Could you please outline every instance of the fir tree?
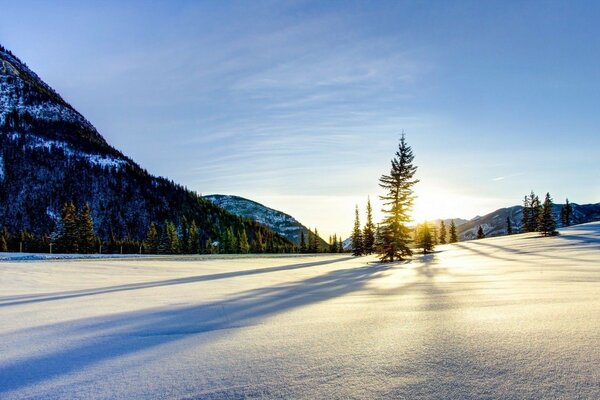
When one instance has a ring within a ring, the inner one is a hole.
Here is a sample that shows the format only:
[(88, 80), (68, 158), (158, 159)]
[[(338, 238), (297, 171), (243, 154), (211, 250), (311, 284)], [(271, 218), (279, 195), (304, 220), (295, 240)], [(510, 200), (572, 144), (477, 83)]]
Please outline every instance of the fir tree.
[(181, 251), (184, 255), (189, 253), (188, 244), (189, 246), (189, 226), (187, 218), (184, 215), (181, 219), (181, 241), (180, 243)]
[(447, 233), (446, 230), (446, 226), (444, 221), (443, 219), (440, 223), (439, 234), (439, 244), (441, 244), (442, 245), (447, 243), (446, 238)]
[(320, 251), (320, 245), (319, 240), (318, 229), (315, 227), (313, 238), (313, 241), (311, 245), (312, 251), (314, 253), (319, 253)]
[(75, 205), (71, 202), (65, 204), (62, 211), (61, 220), (61, 231), (57, 240), (58, 247), (60, 252), (69, 253), (78, 253), (78, 232), (77, 213)]
[(200, 251), (199, 246), (199, 240), (198, 229), (195, 220), (192, 220), (192, 221), (189, 227), (187, 249), (189, 254), (199, 254)]
[(354, 256), (362, 256), (364, 253), (363, 242), (363, 238), (360, 226), (358, 205), (355, 209), (355, 218), (354, 227), (352, 235), (352, 250)]
[(560, 215), (561, 221), (562, 226), (570, 226), (572, 221), (572, 206), (567, 198), (564, 205), (561, 209)]
[(239, 253), (244, 254), (245, 254), (249, 253), (250, 247), (245, 229), (241, 229), (238, 240), (238, 247)]
[(530, 205), (528, 196), (524, 196), (522, 213), (521, 232), (528, 232), (531, 224), (531, 216)]
[(8, 252), (8, 246), (7, 241), (4, 235), (1, 235), (0, 238), (0, 252)]
[(450, 236), (449, 243), (454, 243), (458, 242), (458, 239), (456, 226), (454, 220), (451, 220), (449, 231)]
[(477, 232), (477, 239), (481, 239), (485, 238), (485, 234), (482, 227), (480, 226), (479, 225)]
[(507, 216), (506, 219), (506, 225), (507, 235), (511, 235), (513, 233), (512, 224), (509, 216)]
[(433, 237), (429, 223), (425, 222), (417, 226), (416, 233), (415, 237), (416, 237), (416, 246), (422, 249), (423, 255), (433, 251), (434, 247)]
[(549, 193), (547, 193), (543, 204), (542, 209), (539, 215), (538, 226), (539, 232), (546, 236), (555, 235), (557, 234), (556, 227), (556, 222), (553, 215), (553, 202), (551, 197)]
[(90, 206), (87, 202), (80, 212), (77, 221), (78, 239), (78, 249), (80, 253), (88, 254), (96, 252), (96, 246), (98, 242), (94, 229)]
[(158, 254), (159, 241), (159, 237), (158, 232), (154, 223), (152, 222), (149, 227), (146, 236), (145, 243), (144, 241), (145, 252), (151, 254)]
[(367, 214), (367, 221), (363, 233), (363, 247), (364, 253), (368, 255), (374, 253), (375, 249), (374, 247), (375, 243), (375, 226), (373, 222), (372, 209), (370, 199), (368, 199), (366, 210)]
[(397, 152), (391, 162), (391, 169), (389, 175), (382, 175), (380, 179), (380, 186), (388, 192), (381, 199), (386, 207), (382, 210), (385, 214), (381, 231), (382, 242), (379, 250), (380, 260), (385, 261), (393, 261), (397, 259), (401, 260), (412, 255), (409, 245), (410, 239), (410, 229), (406, 226), (410, 219), (410, 213), (414, 199), (412, 187), (419, 181), (414, 178), (417, 168), (413, 164), (414, 156), (411, 148), (406, 142), (404, 134), (402, 134)]
[(306, 253), (307, 251), (306, 238), (305, 240), (304, 230), (301, 230), (300, 243), (300, 253)]
[[(259, 230), (255, 236), (255, 238), (253, 244), (253, 252), (259, 254), (264, 252), (265, 251), (263, 237)], [(302, 235), (303, 237), (303, 233), (302, 231)]]
[[(541, 202), (540, 201), (538, 196), (536, 195), (531, 203), (531, 228), (530, 232), (535, 232), (538, 230), (539, 226), (540, 217), (543, 211), (543, 207)], [(533, 196), (533, 191), (532, 194)]]

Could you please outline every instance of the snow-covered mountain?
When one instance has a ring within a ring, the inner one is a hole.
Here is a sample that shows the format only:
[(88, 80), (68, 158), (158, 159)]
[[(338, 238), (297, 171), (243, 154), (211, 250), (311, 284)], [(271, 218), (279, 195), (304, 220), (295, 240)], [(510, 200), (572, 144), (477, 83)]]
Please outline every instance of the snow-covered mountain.
[[(300, 243), (301, 232), (305, 232), (305, 237), (308, 237), (307, 233), (308, 229), (293, 217), (283, 212), (270, 208), (259, 203), (239, 196), (229, 195), (214, 194), (203, 196), (216, 205), (223, 208), (233, 214), (246, 218), (251, 219), (263, 225), (268, 227), (296, 244)], [(321, 246), (325, 246), (326, 242), (321, 239)]]
[[(461, 241), (475, 239), (477, 234), (478, 227), (481, 226), (484, 232), (487, 237), (506, 235), (507, 229), (506, 218), (509, 217), (511, 221), (513, 232), (519, 232), (521, 228), (523, 207), (519, 205), (506, 208), (501, 208), (483, 216), (476, 217), (463, 224), (457, 226), (458, 235)], [(579, 205), (575, 203), (571, 203), (573, 211), (572, 224), (580, 224), (600, 220), (600, 203)], [(558, 227), (562, 226), (560, 220), (560, 211), (563, 206), (562, 204), (554, 204), (553, 213)]]
[(77, 205), (90, 204), (97, 233), (104, 239), (108, 237), (142, 239), (152, 221), (159, 224), (168, 219), (178, 224), (185, 216), (188, 221), (195, 220), (200, 230), (200, 235), (205, 240), (218, 238), (223, 229), (230, 228), (238, 232), (245, 227), (250, 241), (259, 230), (264, 240), (272, 240), (275, 247), (292, 246), (285, 238), (254, 222), (233, 215), (172, 181), (151, 175), (119, 151), (108, 144), (89, 121), (7, 49), (0, 45), (0, 227), (6, 227), (12, 234), (25, 230), (40, 236), (50, 234), (53, 230), (65, 202), (73, 201)]

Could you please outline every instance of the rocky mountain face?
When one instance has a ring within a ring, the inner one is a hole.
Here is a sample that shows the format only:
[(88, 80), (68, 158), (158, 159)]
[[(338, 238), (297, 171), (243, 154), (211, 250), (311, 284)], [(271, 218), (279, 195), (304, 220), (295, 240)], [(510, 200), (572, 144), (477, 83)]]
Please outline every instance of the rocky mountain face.
[(245, 229), (251, 241), (259, 231), (264, 240), (271, 240), (277, 246), (292, 246), (286, 238), (253, 221), (233, 215), (193, 192), (167, 179), (153, 176), (109, 144), (87, 120), (13, 54), (0, 45), (0, 224), (12, 232), (26, 230), (37, 235), (49, 234), (54, 230), (65, 202), (72, 201), (80, 207), (86, 203), (90, 203), (95, 228), (100, 237), (106, 239), (111, 235), (118, 238), (142, 239), (151, 222), (160, 224), (167, 219), (179, 224), (183, 217), (198, 224), (201, 238), (215, 240), (227, 227), (236, 230)]
[[(293, 217), (280, 211), (273, 209), (251, 200), (237, 196), (229, 195), (214, 194), (203, 197), (220, 207), (221, 207), (233, 214), (246, 218), (251, 219), (269, 228), (298, 245), (300, 242), (301, 232), (305, 232), (305, 237), (308, 237), (307, 233), (308, 229)], [(320, 238), (321, 246), (328, 244)]]

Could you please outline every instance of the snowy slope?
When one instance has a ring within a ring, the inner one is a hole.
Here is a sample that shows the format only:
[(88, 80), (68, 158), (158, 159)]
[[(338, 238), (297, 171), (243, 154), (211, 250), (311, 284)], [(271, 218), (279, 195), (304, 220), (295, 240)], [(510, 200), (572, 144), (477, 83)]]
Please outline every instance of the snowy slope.
[(197, 261), (123, 260), (59, 261), (0, 263), (0, 399), (130, 399), (134, 398), (203, 399), (278, 398), (311, 399), (500, 399), (600, 399), (600, 261), (600, 222), (561, 229), (561, 236), (544, 238), (529, 233), (442, 246), (437, 253), (405, 263), (388, 265), (373, 263), (373, 258), (352, 258), (345, 255), (329, 256)]
[[(292, 216), (277, 210), (273, 209), (251, 200), (237, 196), (231, 195), (212, 194), (203, 197), (235, 215), (251, 219), (263, 225), (268, 227), (296, 244), (300, 243), (301, 232), (305, 232), (305, 237), (308, 237), (308, 229)], [(321, 239), (321, 246), (324, 247), (327, 243)]]

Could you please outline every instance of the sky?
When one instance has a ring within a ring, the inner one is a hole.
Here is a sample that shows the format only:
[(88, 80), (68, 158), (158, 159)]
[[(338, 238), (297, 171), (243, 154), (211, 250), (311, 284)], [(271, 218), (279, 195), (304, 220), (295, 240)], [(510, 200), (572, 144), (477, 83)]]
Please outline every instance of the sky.
[(236, 194), (291, 214), (309, 227), (317, 227), (323, 237), (336, 233), (345, 236), (351, 232), (356, 204), (363, 210), (369, 196), (374, 206), (376, 219), (380, 218), (378, 178), (388, 171), (401, 131), (405, 132), (418, 166), (414, 219), (469, 218), (519, 203), (530, 189), (542, 195), (549, 191), (558, 203), (566, 197), (577, 203), (600, 202), (600, 67), (600, 3), (583, 1), (418, 1), (133, 1), (39, 2), (1, 0), (0, 43), (12, 51), (88, 119), (109, 142), (152, 173), (165, 176), (202, 194)]

